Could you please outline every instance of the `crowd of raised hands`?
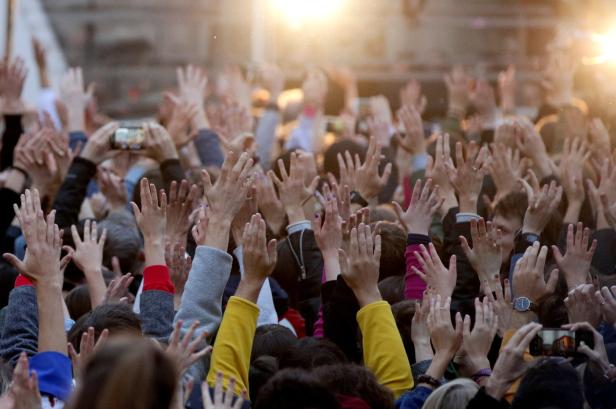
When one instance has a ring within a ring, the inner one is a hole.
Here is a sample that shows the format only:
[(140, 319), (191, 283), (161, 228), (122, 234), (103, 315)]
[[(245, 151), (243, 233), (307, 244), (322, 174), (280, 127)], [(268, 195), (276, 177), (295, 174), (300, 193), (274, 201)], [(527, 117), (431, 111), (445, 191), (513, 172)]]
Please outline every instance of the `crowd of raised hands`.
[[(616, 404), (616, 156), (612, 153), (609, 120), (593, 113), (603, 111), (576, 98), (571, 77), (576, 66), (559, 54), (547, 64), (543, 98), (533, 118), (522, 115), (514, 67), (502, 71), (495, 86), (457, 66), (444, 76), (448, 105), (443, 114), (428, 114), (431, 105), (414, 79), (403, 85), (396, 103), (381, 95), (360, 99), (355, 76), (347, 67), (309, 70), (297, 101), (286, 95), (284, 71), (267, 64), (250, 80), (235, 66), (210, 79), (202, 69), (191, 65), (177, 70), (177, 88), (163, 93), (158, 113), (140, 126), (145, 139), (138, 150), (116, 150), (111, 140), (124, 124), (98, 112), (94, 86), (86, 85), (80, 68), (70, 69), (63, 78), (52, 102), (30, 108), (20, 97), (28, 73), (20, 57), (0, 62), (0, 107), (4, 120), (0, 161), (1, 312), (0, 317), (0, 408), (39, 408), (62, 404), (70, 408), (305, 408), (461, 408), (504, 407), (615, 408)], [(341, 92), (345, 102), (339, 115), (325, 115), (327, 93)], [(36, 45), (41, 84), (48, 88), (44, 49)], [(586, 334), (585, 342), (547, 338), (548, 328), (555, 336)], [(538, 341), (555, 345), (532, 357)]]

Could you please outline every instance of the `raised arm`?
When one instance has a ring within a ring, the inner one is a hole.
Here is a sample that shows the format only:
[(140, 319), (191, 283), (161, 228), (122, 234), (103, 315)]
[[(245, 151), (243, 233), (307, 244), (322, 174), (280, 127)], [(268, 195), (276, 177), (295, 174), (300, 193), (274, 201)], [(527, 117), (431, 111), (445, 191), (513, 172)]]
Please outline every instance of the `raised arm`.
[(381, 240), (380, 235), (376, 235), (373, 242), (370, 227), (362, 223), (351, 231), (351, 241), (349, 259), (343, 250), (340, 255), (341, 259), (342, 275), (345, 281), (353, 291), (360, 307), (357, 318), (363, 337), (364, 363), (375, 375), (380, 384), (389, 388), (397, 398), (413, 386), (413, 382), (409, 360), (400, 357), (406, 358), (406, 353), (389, 304), (382, 299), (378, 289), (379, 263), (381, 251)]

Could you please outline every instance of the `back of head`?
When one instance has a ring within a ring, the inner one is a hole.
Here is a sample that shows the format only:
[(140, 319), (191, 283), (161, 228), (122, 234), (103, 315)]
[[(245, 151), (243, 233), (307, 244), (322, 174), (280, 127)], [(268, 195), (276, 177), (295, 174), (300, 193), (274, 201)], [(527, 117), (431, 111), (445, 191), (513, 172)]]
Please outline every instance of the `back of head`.
[(87, 285), (79, 285), (74, 288), (66, 295), (65, 300), (66, 305), (70, 316), (73, 320), (77, 320), (87, 313), (91, 311), (91, 302)]
[(521, 408), (528, 409), (552, 407), (557, 407), (561, 409), (581, 409), (584, 405), (584, 397), (579, 377), (575, 369), (566, 360), (559, 358), (545, 358), (538, 361), (530, 367), (520, 384), (512, 402), (512, 409)]
[(120, 263), (121, 271), (125, 273), (131, 272), (135, 273), (136, 260), (138, 260), (143, 244), (141, 236), (134, 219), (134, 217), (125, 211), (113, 212), (105, 219), (100, 223), (99, 230), (107, 229), (107, 237), (105, 243), (103, 254), (103, 264), (108, 267), (112, 265), (111, 260), (113, 256), (117, 257)]
[(388, 277), (383, 280), (379, 281), (378, 286), (380, 292), (383, 300), (387, 301), (391, 306), (405, 299), (404, 294), (405, 286), (404, 277), (396, 275)]
[(381, 237), (381, 246), (380, 269), (379, 280), (383, 280), (392, 276), (404, 276), (406, 267), (405, 260), (405, 253), (407, 236), (403, 229), (397, 224), (389, 222), (379, 222), (379, 233)]
[(319, 339), (310, 337), (300, 338), (293, 347), (288, 349), (279, 359), (279, 364), (280, 368), (297, 368), (312, 369), (320, 366), (341, 363), (346, 363), (347, 359), (343, 351), (334, 343), (326, 339)]
[(256, 330), (254, 338), (251, 359), (253, 361), (260, 357), (265, 355), (279, 358), (286, 351), (295, 346), (297, 339), (295, 335), (287, 328), (281, 325), (275, 324), (259, 326)]
[(103, 304), (93, 310), (79, 319), (73, 326), (68, 334), (68, 340), (78, 352), (79, 351), (81, 335), (85, 331), (90, 327), (94, 328), (96, 340), (104, 329), (108, 329), (111, 336), (122, 335), (132, 335), (137, 336), (141, 335), (141, 323), (138, 315), (134, 313), (128, 304)]
[(274, 376), (278, 369), (278, 360), (272, 356), (263, 355), (253, 360), (249, 369), (249, 380), (250, 390), (249, 390), (251, 402), (255, 402), (258, 398), (261, 388)]
[(156, 346), (151, 340), (139, 337), (122, 337), (122, 338), (110, 340), (87, 361), (80, 384), (67, 407), (71, 409), (170, 409), (173, 400), (178, 380), (178, 371), (173, 362), (162, 349)]
[(339, 405), (333, 393), (328, 388), (321, 384), (316, 376), (304, 370), (298, 369), (287, 369), (279, 372), (273, 377), (269, 381), (266, 385), (261, 388), (258, 398), (255, 404), (255, 409), (338, 409)]
[(316, 368), (313, 373), (327, 389), (335, 394), (339, 400), (350, 397), (359, 398), (366, 402), (371, 409), (390, 409), (394, 407), (394, 396), (390, 390), (380, 385), (373, 373), (365, 367), (354, 364), (339, 364), (337, 365), (329, 365)]
[(459, 378), (443, 385), (436, 389), (427, 399), (424, 404), (423, 409), (462, 409), (466, 408), (468, 403), (475, 395), (479, 389), (479, 386), (472, 380), (465, 378)]

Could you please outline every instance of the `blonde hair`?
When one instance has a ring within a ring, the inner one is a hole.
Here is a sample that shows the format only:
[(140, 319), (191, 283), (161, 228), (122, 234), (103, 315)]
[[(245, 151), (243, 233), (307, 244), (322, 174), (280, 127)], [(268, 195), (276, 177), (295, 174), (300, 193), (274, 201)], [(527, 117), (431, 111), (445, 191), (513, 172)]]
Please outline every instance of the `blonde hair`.
[(479, 389), (479, 386), (473, 381), (467, 378), (459, 378), (443, 385), (433, 391), (424, 404), (422, 409), (465, 409), (468, 403), (475, 395)]

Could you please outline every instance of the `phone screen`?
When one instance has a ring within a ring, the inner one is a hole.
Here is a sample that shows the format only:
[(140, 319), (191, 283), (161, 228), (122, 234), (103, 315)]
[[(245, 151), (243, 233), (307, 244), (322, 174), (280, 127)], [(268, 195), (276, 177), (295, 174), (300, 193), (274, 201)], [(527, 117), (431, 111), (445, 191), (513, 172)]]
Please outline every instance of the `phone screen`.
[(580, 356), (577, 349), (582, 341), (587, 344), (590, 348), (594, 348), (593, 335), (591, 332), (582, 330), (578, 331), (571, 331), (557, 328), (555, 329), (542, 329), (531, 342), (529, 347), (531, 355), (536, 356), (552, 356), (573, 357)]
[(111, 139), (112, 149), (123, 150), (140, 150), (144, 148), (145, 136), (144, 131), (142, 127), (129, 127), (125, 126), (117, 129)]

